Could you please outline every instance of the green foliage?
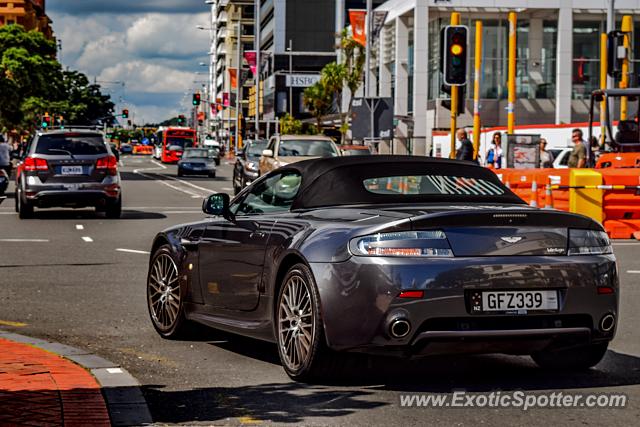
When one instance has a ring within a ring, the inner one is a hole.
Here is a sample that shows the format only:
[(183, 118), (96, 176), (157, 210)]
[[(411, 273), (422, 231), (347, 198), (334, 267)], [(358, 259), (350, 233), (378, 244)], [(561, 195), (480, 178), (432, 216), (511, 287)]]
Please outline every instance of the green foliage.
[(0, 28), (0, 130), (33, 131), (39, 122), (39, 118), (46, 112), (58, 116), (63, 116), (66, 124), (91, 124), (112, 114), (114, 105), (107, 96), (102, 94), (98, 85), (92, 85), (84, 74), (74, 71), (64, 71), (56, 58), (56, 46), (54, 41), (46, 39), (43, 34), (35, 31), (25, 31), (20, 25), (5, 25)]
[(303, 127), (302, 122), (294, 117), (287, 113), (280, 120), (280, 133), (283, 134), (294, 135), (298, 135), (303, 134)]
[(322, 128), (322, 118), (331, 111), (333, 103), (333, 93), (327, 85), (325, 80), (321, 79), (320, 81), (305, 89), (303, 96), (303, 101), (306, 107), (316, 119), (316, 132)]

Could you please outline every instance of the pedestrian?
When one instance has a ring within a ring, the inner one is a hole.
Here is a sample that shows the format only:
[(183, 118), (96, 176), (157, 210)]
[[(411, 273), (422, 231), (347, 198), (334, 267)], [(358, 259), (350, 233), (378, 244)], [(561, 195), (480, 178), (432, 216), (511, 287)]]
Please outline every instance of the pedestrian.
[(470, 161), (474, 161), (474, 149), (473, 145), (469, 139), (466, 131), (461, 128), (456, 133), (458, 144), (456, 144), (456, 159)]
[(501, 145), (501, 133), (496, 131), (493, 135), (492, 142), (490, 145), (486, 160), (486, 166), (492, 166), (496, 169), (500, 169), (502, 166), (502, 161), (503, 151)]
[(11, 176), (11, 171), (12, 167), (11, 160), (11, 152), (12, 150), (10, 145), (5, 141), (4, 137), (0, 134), (0, 169), (5, 170), (8, 176)]
[(540, 138), (540, 168), (553, 168), (554, 157), (552, 153), (546, 150), (547, 142), (545, 138)]
[(588, 153), (586, 143), (582, 138), (583, 134), (580, 129), (577, 128), (572, 131), (572, 143), (575, 145), (569, 157), (568, 164), (568, 168), (582, 168), (587, 167), (588, 157)]

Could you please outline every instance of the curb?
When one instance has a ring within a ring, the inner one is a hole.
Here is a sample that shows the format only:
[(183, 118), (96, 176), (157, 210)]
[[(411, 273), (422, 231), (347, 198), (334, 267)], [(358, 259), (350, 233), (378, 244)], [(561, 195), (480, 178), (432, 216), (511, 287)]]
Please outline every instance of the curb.
[(0, 329), (0, 338), (24, 344), (28, 344), (58, 355), (74, 362), (90, 372), (100, 384), (102, 393), (109, 413), (111, 424), (116, 426), (149, 425), (153, 423), (152, 418), (145, 399), (140, 388), (140, 383), (122, 367), (87, 351), (62, 344), (17, 334)]

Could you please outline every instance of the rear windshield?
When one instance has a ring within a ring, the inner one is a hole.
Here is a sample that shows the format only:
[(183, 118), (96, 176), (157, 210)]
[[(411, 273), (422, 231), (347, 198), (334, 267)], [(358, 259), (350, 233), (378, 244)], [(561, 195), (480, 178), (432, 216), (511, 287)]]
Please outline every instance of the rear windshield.
[(184, 152), (183, 158), (212, 158), (216, 156), (217, 155), (217, 151), (213, 149), (189, 149)]
[(321, 157), (332, 157), (339, 156), (331, 142), (323, 140), (284, 140), (279, 144), (278, 156), (298, 156)]
[(474, 196), (497, 196), (505, 194), (504, 188), (485, 179), (475, 177), (451, 175), (408, 175), (365, 179), (363, 182), (365, 189), (376, 194), (415, 195), (451, 195)]
[(94, 135), (69, 134), (59, 135), (45, 135), (40, 137), (37, 143), (35, 153), (46, 155), (99, 155), (107, 153), (107, 148), (102, 136)]
[(346, 149), (344, 150), (343, 151), (343, 155), (348, 156), (354, 156), (369, 155), (373, 154), (368, 150), (360, 149)]

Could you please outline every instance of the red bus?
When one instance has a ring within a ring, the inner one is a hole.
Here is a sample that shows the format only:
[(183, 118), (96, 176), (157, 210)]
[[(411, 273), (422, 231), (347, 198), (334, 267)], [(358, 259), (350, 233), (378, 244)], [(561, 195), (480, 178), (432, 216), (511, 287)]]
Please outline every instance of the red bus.
[(197, 143), (197, 138), (196, 131), (189, 128), (169, 127), (159, 129), (157, 133), (157, 139), (156, 143), (160, 152), (160, 158), (163, 163), (175, 163), (179, 161), (185, 149), (195, 147)]

